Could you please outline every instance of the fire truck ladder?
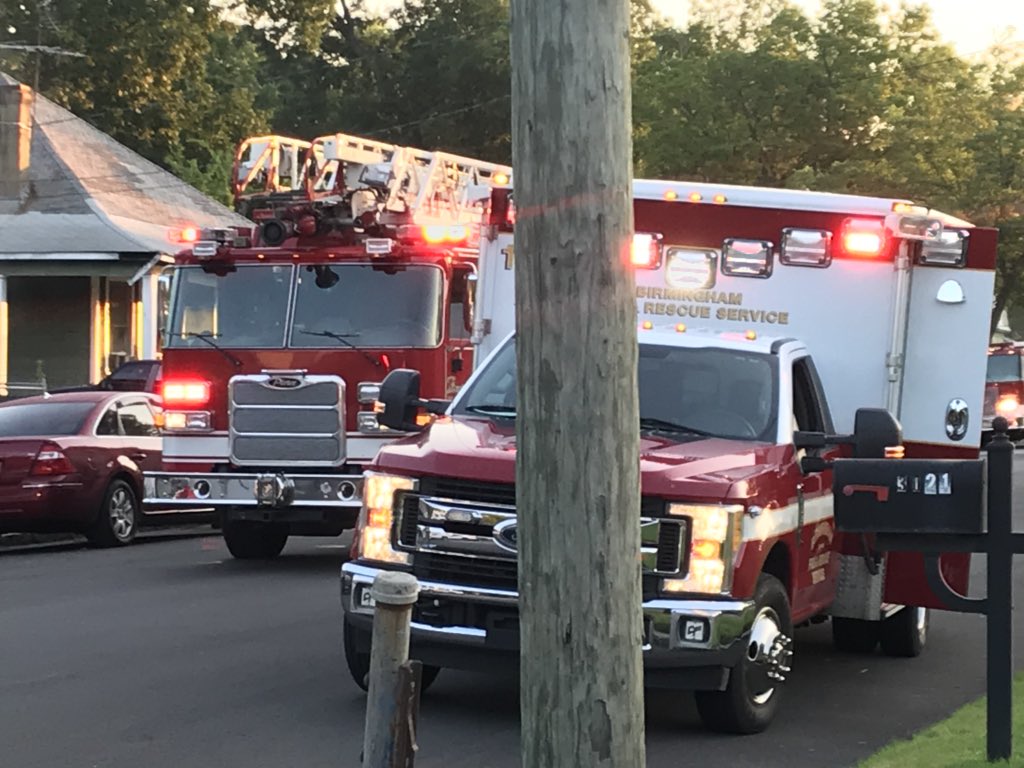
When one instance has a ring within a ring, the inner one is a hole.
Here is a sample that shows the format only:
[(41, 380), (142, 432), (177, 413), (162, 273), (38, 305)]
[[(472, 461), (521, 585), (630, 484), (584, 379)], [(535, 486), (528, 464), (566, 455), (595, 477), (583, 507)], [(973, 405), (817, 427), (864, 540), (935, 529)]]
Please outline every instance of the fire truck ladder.
[(511, 175), (511, 169), (500, 165), (440, 152), (433, 152), (390, 144), (339, 133), (314, 139), (308, 157), (314, 171), (306, 175), (308, 198), (326, 203), (350, 193), (353, 219), (370, 210), (378, 210), (384, 223), (464, 223), (478, 220), (480, 214), (477, 204), (488, 196), (491, 183), (498, 174)]
[(260, 135), (245, 139), (236, 150), (233, 172), (233, 190), (236, 210), (243, 212), (249, 201), (266, 200), (288, 200), (305, 195), (304, 162), (311, 143), (307, 141), (279, 135)]

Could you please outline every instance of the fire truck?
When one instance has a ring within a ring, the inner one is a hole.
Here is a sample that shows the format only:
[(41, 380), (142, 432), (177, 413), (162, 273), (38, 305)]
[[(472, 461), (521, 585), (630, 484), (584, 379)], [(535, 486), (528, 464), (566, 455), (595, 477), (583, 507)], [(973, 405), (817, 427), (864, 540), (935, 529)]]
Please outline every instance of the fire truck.
[(1002, 416), (1007, 419), (1009, 426), (1008, 434), (1012, 440), (1018, 441), (1024, 438), (1024, 367), (1022, 363), (1023, 343), (1009, 341), (996, 344), (992, 344), (989, 348), (983, 416), (983, 441), (990, 439), (992, 432), (992, 421), (997, 416)]
[(271, 558), (281, 553), (289, 535), (336, 535), (353, 527), (360, 509), (364, 467), (391, 435), (378, 424), (373, 407), (382, 378), (396, 366), (422, 370), (425, 388), (432, 397), (451, 397), (473, 369), (472, 313), (481, 216), (492, 186), (506, 182), (511, 169), (472, 159), (336, 134), (305, 142), (285, 137), (256, 137), (242, 143), (236, 165), (236, 206), (257, 223), (252, 229), (184, 230), (181, 239), (189, 243), (173, 267), (163, 362), (163, 469), (146, 476), (146, 504), (175, 511), (214, 507), (220, 514), (223, 535), (234, 558)]
[[(757, 733), (771, 724), (793, 665), (795, 627), (829, 621), (836, 646), (845, 651), (916, 657), (926, 642), (930, 609), (940, 605), (927, 586), (920, 555), (876, 552), (871, 536), (850, 536), (835, 530), (830, 459), (839, 456), (978, 457), (997, 233), (904, 200), (663, 181), (634, 182), (635, 233), (630, 257), (635, 271), (640, 415), (643, 654), (646, 686), (695, 691), (700, 715), (708, 727), (728, 732)], [(421, 399), (419, 371), (395, 369), (381, 384), (380, 423), (418, 433), (384, 446), (367, 471), (352, 557), (340, 570), (345, 659), (356, 684), (366, 686), (374, 606), (370, 585), (382, 570), (404, 570), (418, 577), (421, 591), (412, 613), (411, 654), (423, 662), (425, 686), (444, 668), (519, 664), (519, 590), (542, 589), (518, 574), (515, 472), (515, 366), (512, 192), (496, 189), (482, 247), (475, 335), (482, 363), (450, 404)], [(943, 576), (952, 587), (966, 591), (970, 555), (942, 555)], [(946, 479), (907, 476), (899, 492), (950, 494)], [(579, 316), (578, 297), (566, 297), (566, 315)]]

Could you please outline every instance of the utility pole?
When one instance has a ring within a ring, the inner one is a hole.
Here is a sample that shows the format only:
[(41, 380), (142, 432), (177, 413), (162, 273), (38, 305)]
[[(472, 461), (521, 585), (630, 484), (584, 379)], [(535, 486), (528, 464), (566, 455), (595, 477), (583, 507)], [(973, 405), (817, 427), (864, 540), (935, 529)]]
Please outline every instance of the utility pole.
[(628, 0), (511, 0), (511, 35), (514, 193), (516, 206), (515, 249), (517, 360), (517, 487), (521, 653), (522, 764), (531, 768), (640, 768), (645, 765), (639, 522), (639, 412), (636, 380), (637, 336), (634, 280), (628, 265), (632, 231), (632, 162)]

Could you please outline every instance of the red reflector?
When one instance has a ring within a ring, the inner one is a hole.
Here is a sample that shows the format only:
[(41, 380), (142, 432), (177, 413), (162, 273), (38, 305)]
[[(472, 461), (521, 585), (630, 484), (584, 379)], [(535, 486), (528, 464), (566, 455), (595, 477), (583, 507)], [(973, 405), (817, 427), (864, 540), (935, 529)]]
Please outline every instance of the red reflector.
[(53, 443), (44, 443), (40, 449), (31, 467), (29, 474), (33, 476), (52, 476), (73, 474), (75, 470), (71, 463), (59, 446)]
[(163, 406), (197, 406), (204, 405), (210, 400), (210, 383), (202, 380), (178, 380), (170, 379), (164, 381), (162, 387)]
[(390, 370), (391, 366), (389, 356), (385, 353), (379, 354), (379, 361), (382, 367), (386, 370)]

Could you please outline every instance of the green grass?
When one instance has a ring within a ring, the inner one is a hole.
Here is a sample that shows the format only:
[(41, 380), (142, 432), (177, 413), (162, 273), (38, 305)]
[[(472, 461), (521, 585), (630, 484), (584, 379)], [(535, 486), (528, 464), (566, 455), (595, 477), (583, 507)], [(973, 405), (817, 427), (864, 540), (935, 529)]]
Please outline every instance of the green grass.
[(1013, 707), (1014, 734), (1013, 757), (1009, 762), (988, 763), (986, 757), (986, 704), (984, 698), (964, 706), (947, 719), (918, 733), (909, 740), (893, 743), (860, 764), (859, 768), (983, 768), (994, 765), (1024, 766), (1024, 675), (1018, 675), (1014, 684)]

